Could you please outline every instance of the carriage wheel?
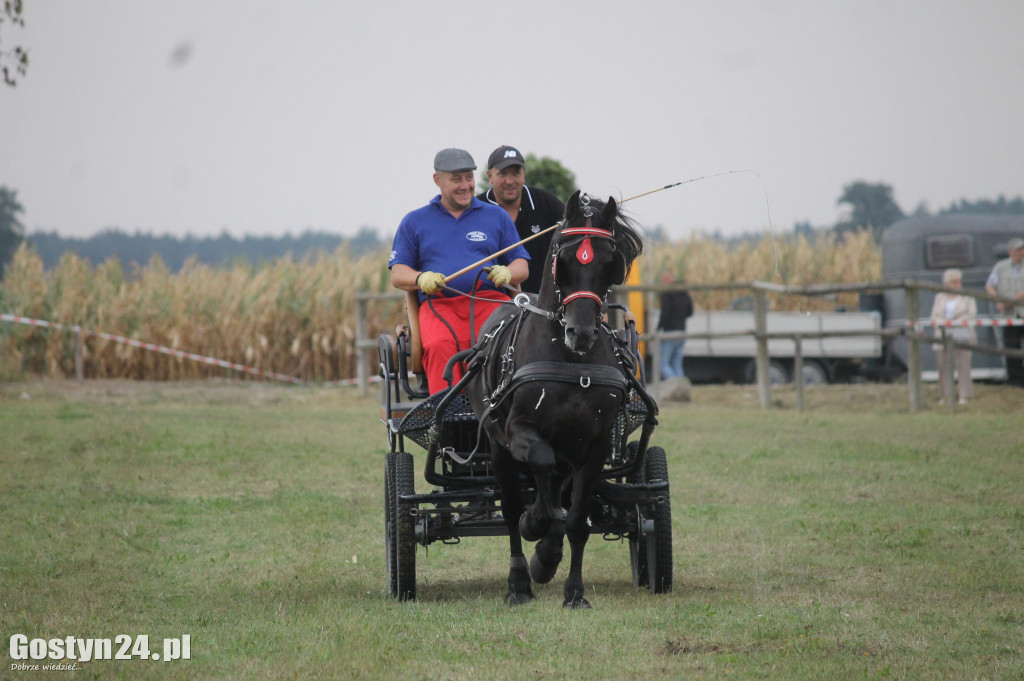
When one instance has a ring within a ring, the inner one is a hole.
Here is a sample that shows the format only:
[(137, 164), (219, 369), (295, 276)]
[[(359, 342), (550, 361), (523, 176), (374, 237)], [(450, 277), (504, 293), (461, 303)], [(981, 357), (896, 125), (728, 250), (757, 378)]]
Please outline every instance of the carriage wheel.
[(416, 595), (416, 556), (415, 519), (412, 514), (415, 504), (401, 501), (400, 496), (415, 494), (413, 459), (411, 453), (399, 452), (395, 455), (395, 483), (394, 487), (395, 529), (395, 552), (396, 594), (399, 601), (415, 600)]
[[(660, 503), (638, 507), (638, 521), (641, 529), (638, 536), (630, 538), (630, 553), (633, 579), (635, 586), (647, 586), (655, 593), (663, 593), (671, 591), (673, 578), (671, 512), (670, 500), (667, 495)], [(661, 447), (651, 447), (646, 452), (643, 470), (637, 474), (633, 482), (648, 483), (668, 479), (668, 470), (666, 454)], [(645, 533), (642, 529), (648, 519), (652, 522), (653, 528)]]
[(397, 580), (398, 576), (396, 551), (397, 547), (397, 530), (395, 522), (396, 510), (396, 497), (394, 492), (396, 476), (396, 453), (388, 452), (385, 459), (385, 533), (387, 588), (387, 595), (397, 598), (398, 590)]
[[(637, 521), (638, 531), (629, 537), (629, 545), (631, 569), (634, 586), (643, 587), (648, 585), (648, 568), (646, 543), (640, 535), (642, 530), (644, 518), (638, 506), (637, 511)], [(628, 482), (634, 484), (642, 484), (646, 482), (645, 469), (642, 467), (629, 478)], [(635, 455), (638, 444), (635, 440), (628, 443), (628, 450), (630, 459)]]

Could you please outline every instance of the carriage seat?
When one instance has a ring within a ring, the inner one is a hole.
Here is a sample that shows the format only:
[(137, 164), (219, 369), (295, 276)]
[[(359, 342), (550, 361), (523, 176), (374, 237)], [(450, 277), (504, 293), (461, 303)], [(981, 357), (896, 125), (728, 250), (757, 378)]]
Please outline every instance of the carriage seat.
[[(384, 382), (384, 397), (380, 406), (380, 419), (395, 426), (429, 394), (422, 365), (422, 347), (419, 336), (418, 311), (418, 301), (415, 293), (407, 293), (405, 302), (407, 322), (395, 326), (394, 335), (382, 334), (378, 338), (379, 371)], [(414, 380), (410, 384), (410, 373)]]

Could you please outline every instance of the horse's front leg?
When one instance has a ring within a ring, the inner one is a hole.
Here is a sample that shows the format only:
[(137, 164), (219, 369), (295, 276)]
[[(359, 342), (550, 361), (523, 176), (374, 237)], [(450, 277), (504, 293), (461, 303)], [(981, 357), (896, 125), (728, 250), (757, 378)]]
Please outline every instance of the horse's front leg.
[(536, 493), (536, 500), (527, 507), (519, 521), (519, 532), (526, 541), (537, 541), (549, 533), (552, 523), (561, 520), (560, 507), (553, 502), (554, 496), (552, 485), (556, 464), (554, 450), (531, 426), (520, 426), (511, 441), (512, 457), (528, 466), (534, 478)]
[(584, 551), (591, 534), (589, 520), (591, 500), (605, 460), (604, 456), (597, 457), (591, 456), (585, 467), (577, 470), (573, 478), (571, 505), (566, 516), (566, 531), (570, 546), (570, 562), (569, 571), (564, 587), (564, 596), (563, 607), (574, 609), (590, 609), (591, 605), (584, 597), (585, 590), (582, 573)]
[(500, 491), (502, 511), (509, 537), (510, 555), (510, 565), (508, 577), (508, 590), (506, 598), (509, 605), (521, 605), (532, 601), (534, 597), (531, 587), (531, 580), (527, 561), (523, 553), (521, 537), (519, 533), (519, 518), (525, 509), (519, 478), (519, 466), (507, 451), (495, 446), (492, 460)]
[(512, 448), (514, 458), (526, 464), (530, 469), (534, 478), (536, 497), (519, 519), (518, 528), (522, 537), (528, 541), (539, 541), (535, 549), (535, 553), (529, 564), (529, 574), (535, 582), (546, 583), (553, 579), (563, 555), (564, 524), (562, 518), (560, 499), (560, 487), (556, 473), (555, 454), (550, 444), (530, 425), (522, 424), (513, 431)]

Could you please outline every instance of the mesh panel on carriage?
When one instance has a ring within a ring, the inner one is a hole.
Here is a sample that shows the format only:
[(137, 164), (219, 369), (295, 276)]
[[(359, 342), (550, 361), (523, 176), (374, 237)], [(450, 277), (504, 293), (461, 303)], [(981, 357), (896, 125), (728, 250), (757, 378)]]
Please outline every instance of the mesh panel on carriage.
[(613, 430), (613, 451), (619, 454), (618, 449), (622, 439), (632, 433), (643, 424), (648, 414), (647, 405), (636, 390), (630, 390), (624, 408), (620, 411)]
[[(453, 447), (458, 451), (471, 451), (476, 443), (477, 419), (469, 404), (465, 391), (460, 391), (447, 406), (442, 421), (441, 443)], [(433, 426), (437, 406), (448, 393), (450, 388), (428, 396), (403, 418), (399, 426), (398, 433), (410, 439), (423, 448), (429, 448), (429, 430)]]

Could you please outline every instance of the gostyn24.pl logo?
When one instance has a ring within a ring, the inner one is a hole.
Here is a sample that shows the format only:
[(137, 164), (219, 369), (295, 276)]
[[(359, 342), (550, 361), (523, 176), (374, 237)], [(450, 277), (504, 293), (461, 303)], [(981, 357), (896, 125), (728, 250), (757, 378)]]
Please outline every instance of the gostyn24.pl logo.
[(9, 651), (12, 662), (10, 669), (15, 671), (76, 669), (78, 662), (90, 662), (96, 660), (149, 660), (166, 662), (191, 659), (191, 635), (184, 635), (179, 638), (163, 638), (160, 649), (150, 649), (149, 635), (118, 635), (111, 638), (86, 638), (71, 636), (63, 638), (31, 638), (22, 634), (16, 634), (10, 637)]

